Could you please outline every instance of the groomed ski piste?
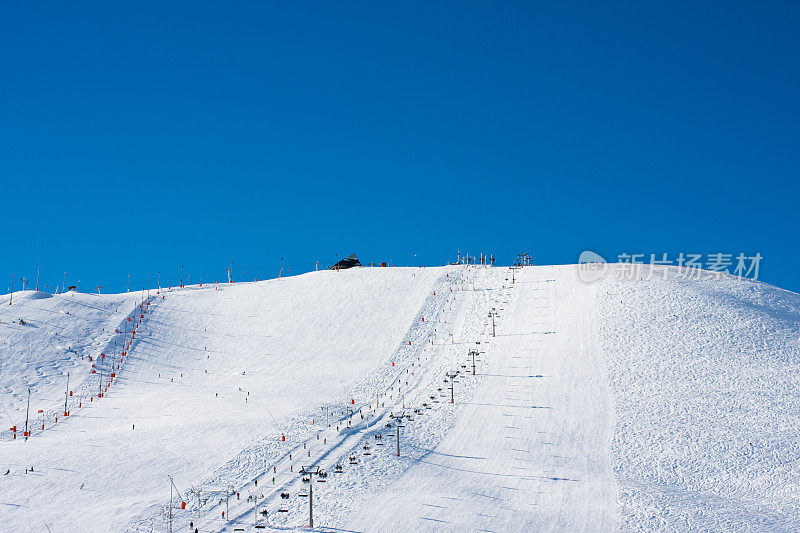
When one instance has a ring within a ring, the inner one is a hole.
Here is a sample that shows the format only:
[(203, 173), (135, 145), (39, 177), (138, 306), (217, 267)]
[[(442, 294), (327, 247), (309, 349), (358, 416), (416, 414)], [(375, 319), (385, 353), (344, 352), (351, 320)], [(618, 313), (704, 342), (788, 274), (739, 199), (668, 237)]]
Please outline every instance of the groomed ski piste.
[(233, 531), (800, 531), (800, 296), (763, 283), (669, 267), (631, 269), (612, 264), (602, 281), (582, 283), (576, 265), (508, 267), (458, 266), (428, 268), (356, 268), (254, 282), (166, 288), (114, 295), (19, 292), (0, 296), (0, 383), (6, 427), (0, 436), (0, 514), (3, 531), (96, 532)]

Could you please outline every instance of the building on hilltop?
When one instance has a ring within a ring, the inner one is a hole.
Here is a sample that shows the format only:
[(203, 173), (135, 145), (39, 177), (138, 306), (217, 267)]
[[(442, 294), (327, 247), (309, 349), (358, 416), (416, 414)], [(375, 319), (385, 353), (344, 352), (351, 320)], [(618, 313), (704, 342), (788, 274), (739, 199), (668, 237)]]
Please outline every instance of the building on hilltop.
[(346, 269), (358, 266), (361, 266), (361, 264), (357, 257), (355, 253), (354, 253), (349, 256), (339, 261), (331, 267), (331, 270), (339, 270)]

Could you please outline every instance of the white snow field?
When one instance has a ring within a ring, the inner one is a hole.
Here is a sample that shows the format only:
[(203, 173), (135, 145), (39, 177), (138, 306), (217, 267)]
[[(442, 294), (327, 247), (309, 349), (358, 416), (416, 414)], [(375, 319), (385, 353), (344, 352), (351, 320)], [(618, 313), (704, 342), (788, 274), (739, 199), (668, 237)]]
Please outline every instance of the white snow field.
[[(0, 520), (7, 531), (170, 531), (190, 531), (275, 531), (308, 530), (310, 499), (317, 531), (800, 531), (800, 346), (800, 296), (765, 284), (728, 277), (689, 279), (676, 268), (633, 271), (613, 265), (603, 281), (581, 283), (575, 266), (526, 267), (515, 272), (515, 284), (507, 267), (452, 266), (432, 268), (367, 268), (319, 272), (275, 280), (112, 295), (15, 293), (13, 305), (0, 295), (0, 384), (7, 427), (0, 435), (0, 476)], [(31, 390), (30, 438), (23, 435), (28, 386)], [(67, 370), (70, 374), (69, 418), (63, 417)], [(308, 476), (302, 468), (321, 467), (327, 476)], [(113, 365), (116, 377), (100, 390), (100, 371), (107, 380)], [(488, 313), (495, 308), (495, 337)]]

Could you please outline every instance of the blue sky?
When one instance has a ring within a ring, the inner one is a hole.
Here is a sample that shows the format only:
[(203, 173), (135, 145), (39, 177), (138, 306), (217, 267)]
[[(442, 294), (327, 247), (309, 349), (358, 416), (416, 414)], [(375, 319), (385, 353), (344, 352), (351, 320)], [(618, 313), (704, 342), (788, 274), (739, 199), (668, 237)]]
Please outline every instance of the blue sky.
[(769, 0), (765, 2), (547, 2), (262, 2), (12, 3), (0, 20), (0, 172), (3, 236), (0, 252), (0, 286), (5, 293), (11, 275), (32, 277), (41, 261), (43, 283), (53, 288), (67, 271), (68, 282), (125, 291), (128, 273), (139, 288), (149, 276), (175, 279), (181, 264), (196, 278), (222, 279), (228, 262), (252, 275), (276, 275), (282, 256), (295, 273), (355, 251), (364, 259), (405, 264), (443, 264), (461, 251), (490, 251), (507, 264), (519, 250), (529, 250), (538, 263), (574, 263), (585, 248), (613, 259), (618, 253), (762, 253), (760, 279), (798, 292), (797, 207), (800, 188), (800, 1)]

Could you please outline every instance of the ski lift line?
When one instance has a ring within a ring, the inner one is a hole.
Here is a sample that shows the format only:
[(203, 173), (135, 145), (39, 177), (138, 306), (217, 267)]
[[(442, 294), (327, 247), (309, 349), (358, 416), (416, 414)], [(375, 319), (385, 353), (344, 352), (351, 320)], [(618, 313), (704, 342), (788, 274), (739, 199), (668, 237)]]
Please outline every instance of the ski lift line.
[(17, 425), (13, 420), (7, 410), (5, 404), (5, 402), (4, 402), (1, 404), (6, 415), (9, 421), (11, 422), (12, 426), (16, 426)]
[[(315, 457), (314, 462), (314, 464), (316, 464), (323, 460), (323, 457)], [(285, 483), (281, 485), (281, 488), (285, 487), (288, 485)], [(299, 445), (295, 448), (295, 449), (299, 448)], [(291, 484), (291, 481), (288, 483)], [(341, 462), (341, 458), (340, 461), (338, 462)], [(326, 455), (328, 454), (323, 454)], [(285, 459), (285, 454), (284, 457)]]
[(181, 491), (176, 487), (173, 479), (172, 476), (168, 476), (168, 477), (170, 480), (170, 482), (175, 490), (180, 497), (181, 495), (181, 500), (184, 501), (181, 494)]
[[(414, 384), (409, 384), (409, 386), (406, 390), (406, 393), (401, 395), (401, 397), (405, 397), (408, 393), (408, 392), (414, 388), (418, 388), (423, 385), (421, 382), (421, 375), (416, 381), (420, 380), (420, 383)], [(345, 435), (345, 440), (352, 440), (350, 437), (354, 435), (358, 438), (359, 433), (363, 433), (363, 428), (362, 431), (356, 432), (355, 433), (351, 431), (351, 435)], [(324, 459), (315, 453), (314, 461), (318, 462)], [(324, 450), (323, 453), (325, 455), (329, 455), (332, 450)], [(394, 402), (394, 405), (398, 405), (401, 401), (399, 398)], [(399, 376), (402, 380), (404, 374), (401, 369)], [(378, 420), (385, 417), (376, 417), (373, 421), (373, 423)], [(396, 382), (393, 378), (392, 383), (392, 389)], [(415, 354), (419, 353), (419, 349), (414, 351)], [(286, 455), (285, 453), (282, 460), (285, 460)], [(357, 444), (359, 439), (356, 439), (356, 446)], [(294, 448), (296, 449), (299, 448), (299, 445)], [(391, 405), (388, 407), (391, 408)], [(337, 448), (340, 446), (336, 446)]]
[[(111, 333), (111, 327), (109, 330), (105, 347), (100, 347), (99, 353), (103, 353), (107, 352), (114, 353), (116, 350), (116, 341), (122, 337), (121, 349), (123, 351), (131, 349), (136, 340), (131, 340), (125, 349), (126, 341), (125, 334), (117, 333), (121, 329), (118, 324), (115, 333)], [(126, 315), (119, 313), (114, 313), (118, 316), (122, 316), (128, 319), (141, 315), (147, 312), (147, 308), (143, 308), (144, 304), (157, 301), (153, 296), (142, 300), (140, 305), (135, 303), (133, 309)], [(93, 387), (91, 383), (84, 381), (79, 390), (72, 389), (78, 393), (73, 395), (73, 401), (77, 399), (80, 405), (87, 395), (94, 396), (91, 394), (87, 394), (87, 387), (90, 392)], [(101, 387), (104, 383), (105, 387), (101, 389), (102, 395), (98, 395), (98, 399), (102, 396), (107, 396), (112, 384), (116, 382), (121, 376), (122, 368), (121, 367), (116, 371), (117, 376), (110, 376), (106, 383), (100, 382)], [(103, 373), (113, 374), (114, 370), (111, 366), (111, 362), (107, 361), (103, 364), (100, 358), (96, 356), (98, 361), (93, 365), (97, 367), (96, 369), (101, 371), (100, 375), (102, 380)], [(61, 416), (59, 411), (52, 408), (47, 408), (47, 418), (51, 420), (54, 414), (57, 422), (57, 418)], [(42, 421), (42, 429), (31, 429), (31, 436), (35, 433), (40, 433), (45, 430), (44, 415)], [(132, 332), (136, 330), (138, 325), (142, 325), (144, 323), (142, 319), (134, 321), (131, 330)], [(105, 313), (109, 311), (108, 309), (95, 308)], [(97, 339), (89, 346), (95, 346)], [(126, 320), (122, 320), (122, 324), (126, 324)], [(85, 307), (93, 307), (91, 306), (85, 305)], [(112, 313), (108, 313), (110, 317)], [(87, 402), (87, 409), (89, 405)]]

